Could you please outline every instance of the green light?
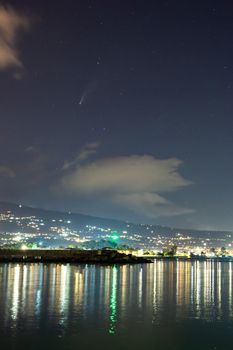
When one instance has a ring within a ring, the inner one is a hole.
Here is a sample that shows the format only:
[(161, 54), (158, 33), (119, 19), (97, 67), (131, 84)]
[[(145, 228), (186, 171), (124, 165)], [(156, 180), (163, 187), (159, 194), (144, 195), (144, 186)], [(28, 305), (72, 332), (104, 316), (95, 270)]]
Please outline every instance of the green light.
[(120, 238), (118, 237), (120, 236), (114, 235), (112, 237), (113, 240), (118, 240)]
[(113, 241), (117, 241), (119, 238), (119, 234), (118, 236), (117, 232), (113, 232), (111, 236), (111, 238)]

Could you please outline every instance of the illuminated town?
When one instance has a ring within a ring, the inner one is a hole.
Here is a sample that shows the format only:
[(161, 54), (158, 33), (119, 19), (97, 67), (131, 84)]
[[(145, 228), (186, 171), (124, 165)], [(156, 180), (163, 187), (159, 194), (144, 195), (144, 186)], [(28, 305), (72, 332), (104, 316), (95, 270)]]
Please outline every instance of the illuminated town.
[[(79, 220), (79, 214), (48, 212), (25, 207), (21, 205), (12, 205), (11, 210), (5, 209), (1, 205), (0, 220), (0, 242), (1, 248), (20, 249), (53, 249), (61, 248), (72, 249), (76, 248), (81, 249), (93, 249), (112, 248), (139, 255), (147, 255), (168, 256), (173, 255), (187, 257), (198, 255), (199, 256), (213, 257), (218, 256), (233, 256), (233, 237), (231, 232), (219, 232), (215, 231), (211, 232), (204, 231), (184, 230), (173, 229), (155, 225), (137, 224), (94, 218), (86, 216), (85, 219)], [(88, 217), (97, 222), (95, 224), (88, 224)], [(24, 214), (29, 211), (33, 211), (33, 215)]]

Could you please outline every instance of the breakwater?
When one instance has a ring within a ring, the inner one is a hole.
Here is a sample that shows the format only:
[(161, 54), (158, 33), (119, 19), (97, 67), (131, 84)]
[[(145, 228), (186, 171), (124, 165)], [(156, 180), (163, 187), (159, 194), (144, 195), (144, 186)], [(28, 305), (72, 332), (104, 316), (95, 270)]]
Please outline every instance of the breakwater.
[(47, 250), (49, 249), (31, 250), (22, 250), (4, 249), (0, 249), (0, 262), (29, 262), (33, 263), (37, 262), (48, 263), (87, 263), (94, 264), (92, 263), (107, 264), (127, 264), (148, 263), (152, 261), (141, 257), (137, 257), (132, 255), (128, 255), (118, 252), (114, 250), (92, 250), (60, 249), (55, 249)]

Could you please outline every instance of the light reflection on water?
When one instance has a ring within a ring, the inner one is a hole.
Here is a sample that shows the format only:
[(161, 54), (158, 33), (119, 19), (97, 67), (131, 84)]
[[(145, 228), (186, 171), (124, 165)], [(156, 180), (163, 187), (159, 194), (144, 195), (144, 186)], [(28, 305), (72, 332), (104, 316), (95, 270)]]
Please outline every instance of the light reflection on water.
[(43, 338), (43, 329), (50, 330), (59, 336), (65, 337), (67, 331), (71, 337), (77, 334), (90, 334), (94, 332), (115, 337), (119, 334), (127, 334), (127, 329), (139, 325), (150, 328), (168, 324), (176, 325), (184, 321), (200, 320), (206, 322), (224, 322), (232, 327), (233, 317), (232, 280), (233, 276), (232, 262), (194, 261), (168, 261), (158, 260), (152, 264), (129, 266), (130, 265), (118, 266), (71, 265), (15, 264), (0, 264), (0, 332), (4, 332), (13, 337), (20, 337), (21, 332), (32, 332), (39, 329)]
[(116, 266), (114, 266), (112, 272), (112, 280), (110, 304), (110, 323), (109, 332), (110, 334), (114, 334), (116, 330), (115, 327), (116, 327), (117, 317), (117, 271), (118, 271)]

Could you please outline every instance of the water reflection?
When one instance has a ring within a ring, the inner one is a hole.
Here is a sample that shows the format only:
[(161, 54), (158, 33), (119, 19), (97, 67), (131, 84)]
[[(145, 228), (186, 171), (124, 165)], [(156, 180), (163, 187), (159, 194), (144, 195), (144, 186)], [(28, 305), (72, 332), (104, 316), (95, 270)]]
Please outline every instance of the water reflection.
[(161, 261), (146, 265), (102, 267), (98, 266), (53, 265), (33, 264), (0, 264), (0, 311), (1, 325), (8, 329), (17, 328), (18, 324), (22, 324), (24, 328), (50, 327), (58, 325), (64, 329), (72, 328), (77, 329), (88, 326), (100, 328), (109, 334), (115, 334), (128, 322), (155, 324), (160, 324), (168, 320), (177, 322), (187, 319), (199, 319), (207, 321), (233, 320), (232, 279), (232, 262), (221, 263), (212, 261), (199, 262), (181, 261)]
[(110, 323), (109, 332), (110, 334), (114, 334), (116, 330), (117, 314), (117, 268), (118, 267), (114, 266), (112, 272), (112, 285), (111, 289), (110, 308)]
[(17, 319), (18, 313), (19, 294), (19, 290), (20, 272), (20, 268), (19, 266), (15, 266), (13, 272), (14, 273), (13, 278), (13, 289), (11, 314), (12, 319), (15, 320)]

